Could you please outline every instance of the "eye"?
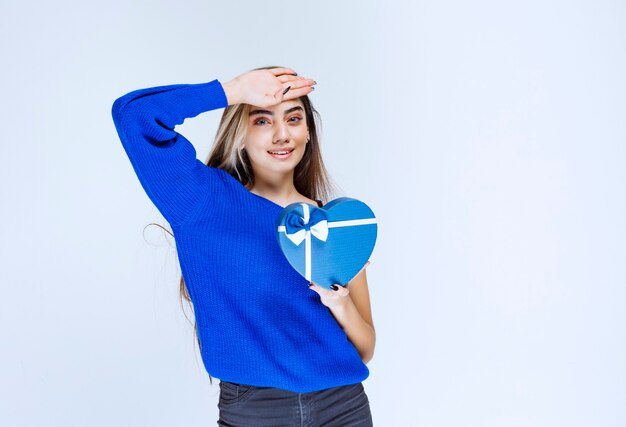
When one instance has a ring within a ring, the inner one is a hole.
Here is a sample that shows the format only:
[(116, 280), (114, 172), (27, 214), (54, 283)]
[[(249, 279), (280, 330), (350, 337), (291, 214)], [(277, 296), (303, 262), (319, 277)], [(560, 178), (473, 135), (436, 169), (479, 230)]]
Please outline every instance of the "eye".
[[(294, 116), (288, 119), (290, 120), (287, 120), (293, 123), (301, 122), (302, 118), (298, 116)], [(295, 119), (297, 120), (292, 120)]]
[[(254, 123), (254, 125), (262, 125), (268, 122), (266, 119), (261, 118), (261, 119), (256, 120)], [(263, 122), (265, 123), (262, 123)]]

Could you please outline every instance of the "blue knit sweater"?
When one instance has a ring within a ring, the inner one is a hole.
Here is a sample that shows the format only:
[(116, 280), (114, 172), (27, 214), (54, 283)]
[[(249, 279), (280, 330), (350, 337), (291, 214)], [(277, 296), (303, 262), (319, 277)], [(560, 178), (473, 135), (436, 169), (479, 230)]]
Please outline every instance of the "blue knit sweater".
[(337, 386), (357, 383), (368, 377), (369, 371), (345, 333), (316, 293), (308, 288), (308, 282), (293, 269), (280, 250), (276, 236), (276, 220), (283, 207), (249, 191), (225, 170), (208, 166), (196, 158), (195, 148), (184, 136), (174, 130), (175, 126), (206, 111), (227, 107), (228, 102), (221, 83), (214, 80), (207, 83), (169, 85), (133, 91), (117, 99), (112, 106), (113, 119), (124, 149), (145, 192), (172, 227), (182, 273), (194, 307), (204, 366), (209, 374), (221, 380), (263, 387), (274, 387), (297, 392), (309, 392)]

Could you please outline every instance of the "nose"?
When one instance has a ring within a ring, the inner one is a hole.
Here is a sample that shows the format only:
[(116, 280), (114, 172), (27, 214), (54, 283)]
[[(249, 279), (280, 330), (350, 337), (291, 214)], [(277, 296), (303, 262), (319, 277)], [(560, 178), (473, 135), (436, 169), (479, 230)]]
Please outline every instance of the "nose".
[(289, 134), (287, 126), (287, 124), (281, 121), (280, 121), (276, 124), (276, 128), (274, 136), (274, 141), (272, 141), (276, 144), (284, 143), (289, 141)]

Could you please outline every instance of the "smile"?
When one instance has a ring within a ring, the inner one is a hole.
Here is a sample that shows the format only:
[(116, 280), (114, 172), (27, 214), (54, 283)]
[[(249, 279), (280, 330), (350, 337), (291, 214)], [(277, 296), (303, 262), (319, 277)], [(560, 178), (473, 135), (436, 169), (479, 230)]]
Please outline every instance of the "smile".
[(267, 152), (273, 157), (280, 160), (289, 158), (294, 150), (293, 147), (292, 149), (284, 150), (273, 150)]

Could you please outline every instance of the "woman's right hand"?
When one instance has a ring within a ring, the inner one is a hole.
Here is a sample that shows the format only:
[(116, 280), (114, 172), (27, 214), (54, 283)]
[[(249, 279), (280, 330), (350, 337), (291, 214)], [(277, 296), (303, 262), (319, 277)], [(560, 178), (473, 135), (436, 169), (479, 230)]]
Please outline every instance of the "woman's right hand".
[[(296, 72), (292, 69), (288, 68), (274, 68), (272, 69), (253, 70), (240, 75), (222, 85), (228, 101), (228, 105), (243, 103), (262, 107), (266, 107), (278, 104), (284, 101), (297, 98), (301, 96), (309, 94), (313, 89), (315, 81), (301, 76), (295, 76)], [(291, 85), (289, 90), (283, 95), (284, 90)]]

